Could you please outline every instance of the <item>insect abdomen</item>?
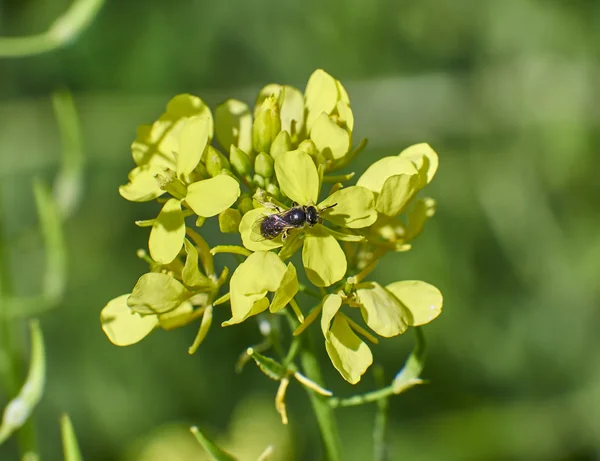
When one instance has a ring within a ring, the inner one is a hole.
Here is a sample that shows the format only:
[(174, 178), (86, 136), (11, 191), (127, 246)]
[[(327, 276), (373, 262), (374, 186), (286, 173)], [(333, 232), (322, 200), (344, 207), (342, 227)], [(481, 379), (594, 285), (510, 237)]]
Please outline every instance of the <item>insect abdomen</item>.
[(286, 226), (285, 222), (278, 218), (279, 217), (268, 216), (261, 222), (260, 229), (262, 236), (267, 239), (273, 239), (277, 237), (282, 233)]

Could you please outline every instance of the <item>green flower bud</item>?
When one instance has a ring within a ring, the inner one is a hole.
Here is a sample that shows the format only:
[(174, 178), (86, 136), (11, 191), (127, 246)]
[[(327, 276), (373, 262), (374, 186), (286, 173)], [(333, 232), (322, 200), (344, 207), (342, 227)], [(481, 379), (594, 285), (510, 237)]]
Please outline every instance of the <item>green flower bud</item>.
[(230, 152), (230, 162), (232, 166), (234, 171), (240, 176), (249, 176), (252, 171), (252, 164), (249, 156), (240, 149), (234, 145), (231, 145)]
[(317, 155), (318, 151), (313, 141), (309, 139), (306, 139), (299, 144), (298, 149), (306, 153), (312, 157), (314, 157)]
[(265, 178), (269, 178), (273, 175), (274, 171), (274, 163), (273, 158), (269, 155), (261, 151), (256, 157), (254, 165), (256, 173)]
[(231, 170), (231, 165), (228, 159), (220, 152), (216, 149), (211, 146), (209, 146), (207, 150), (205, 162), (207, 170), (210, 176), (214, 177), (220, 174), (222, 169)]
[(185, 184), (180, 180), (176, 176), (175, 172), (169, 169), (165, 169), (163, 173), (159, 173), (154, 176), (160, 188), (161, 189), (166, 191), (170, 194), (176, 199), (181, 200), (185, 198), (187, 194), (187, 188)]
[(276, 198), (280, 198), (281, 196), (281, 192), (280, 190), (275, 184), (271, 183), (267, 185), (266, 189), (268, 193), (272, 196)]
[(228, 208), (219, 214), (218, 217), (220, 231), (223, 233), (235, 233), (239, 232), (239, 225), (241, 221), (241, 213), (236, 209)]
[(256, 174), (255, 174), (253, 178), (253, 180), (257, 186), (265, 190), (266, 184), (265, 178), (260, 175)]
[(281, 122), (279, 114), (279, 108), (277, 102), (277, 98), (270, 96), (264, 100), (256, 116), (253, 126), (252, 139), (253, 147), (256, 152), (269, 152), (273, 142), (281, 130)]
[(289, 133), (286, 131), (281, 131), (277, 136), (274, 141), (271, 147), (270, 153), (273, 158), (275, 158), (280, 154), (292, 150), (291, 145), (291, 141)]
[(254, 209), (252, 197), (246, 196), (241, 199), (239, 203), (238, 208), (242, 215), (245, 214), (253, 209)]

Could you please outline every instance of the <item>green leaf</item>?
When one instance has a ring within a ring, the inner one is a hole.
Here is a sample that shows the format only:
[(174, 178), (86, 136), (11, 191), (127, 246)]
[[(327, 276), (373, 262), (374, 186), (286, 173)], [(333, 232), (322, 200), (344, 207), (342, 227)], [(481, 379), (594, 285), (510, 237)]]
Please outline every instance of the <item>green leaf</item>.
[(369, 347), (352, 330), (343, 316), (335, 316), (330, 331), (329, 339), (326, 342), (326, 350), (334, 366), (340, 373), (345, 380), (352, 384), (356, 384), (360, 381), (361, 377), (373, 362), (373, 357)]
[(232, 456), (221, 449), (209, 439), (200, 432), (196, 426), (189, 428), (196, 439), (202, 446), (210, 457), (211, 461), (237, 461), (237, 459)]
[(263, 239), (258, 235), (255, 235), (258, 231), (254, 228), (256, 221), (265, 215), (271, 213), (275, 210), (270, 210), (266, 208), (256, 208), (243, 215), (240, 224), (239, 229), (244, 247), (252, 251), (267, 251), (272, 249), (281, 247), (283, 245), (283, 241), (279, 238), (271, 240)]
[(421, 233), (427, 220), (435, 214), (435, 200), (431, 198), (417, 199), (408, 213), (408, 222), (406, 229), (404, 240), (408, 242), (412, 240)]
[(336, 204), (333, 208), (326, 210), (321, 214), (323, 218), (339, 226), (349, 228), (363, 228), (371, 225), (377, 220), (377, 213), (375, 209), (375, 201), (373, 192), (366, 188), (358, 186), (350, 186), (352, 187), (343, 188), (335, 192), (318, 205), (320, 209)]
[(292, 200), (302, 205), (317, 202), (320, 186), (317, 169), (311, 157), (303, 151), (297, 150), (280, 154), (275, 160), (275, 172), (282, 192)]
[(209, 138), (210, 121), (208, 117), (204, 116), (195, 116), (189, 118), (185, 121), (181, 130), (179, 148), (177, 152), (177, 173), (180, 177), (189, 175), (197, 166), (207, 145)]
[(313, 124), (318, 117), (324, 112), (330, 115), (334, 109), (339, 98), (338, 87), (335, 79), (330, 75), (321, 69), (317, 69), (309, 78), (305, 92), (305, 106), (307, 110), (307, 117), (306, 122), (309, 133), (312, 128)]
[(422, 281), (399, 281), (386, 286), (386, 289), (392, 293), (402, 304), (408, 311), (407, 319), (410, 326), (417, 326), (426, 324), (436, 318), (441, 314), (443, 303), (443, 297), (440, 291), (434, 286)]
[(31, 359), (28, 374), (25, 382), (18, 395), (11, 400), (6, 407), (3, 413), (2, 423), (0, 425), (0, 445), (9, 438), (12, 433), (22, 427), (26, 422), (41, 399), (45, 383), (46, 359), (42, 332), (37, 319), (30, 321), (31, 347)]
[(160, 166), (152, 165), (145, 165), (134, 168), (128, 175), (129, 183), (119, 187), (119, 192), (121, 196), (127, 200), (135, 202), (144, 202), (154, 200), (166, 192), (160, 188), (155, 176), (163, 172), (164, 168)]
[(339, 126), (325, 113), (321, 113), (314, 122), (310, 134), (310, 138), (314, 143), (317, 149), (322, 153), (325, 158), (339, 159), (345, 156), (348, 152), (350, 148), (350, 137), (349, 132)]
[(216, 136), (218, 141), (225, 150), (229, 150), (232, 145), (237, 147), (245, 152), (251, 152), (252, 148), (252, 115), (247, 104), (235, 99), (229, 99), (218, 106), (215, 111)]
[(233, 205), (241, 193), (239, 183), (234, 179), (227, 175), (220, 175), (212, 178), (196, 182), (188, 186), (188, 192), (185, 201), (196, 214), (203, 217), (211, 217), (216, 215)]
[(396, 216), (404, 211), (412, 199), (416, 194), (420, 188), (420, 179), (419, 174), (401, 174), (388, 177), (385, 182), (381, 191), (377, 199), (376, 207), (379, 212), (391, 217)]
[(193, 295), (181, 283), (169, 275), (162, 273), (147, 273), (140, 277), (127, 301), (127, 305), (135, 312), (142, 314), (157, 314), (168, 312), (173, 310)]
[(126, 302), (130, 295), (129, 293), (113, 299), (103, 308), (100, 315), (100, 319), (103, 331), (111, 342), (118, 346), (126, 346), (134, 344), (140, 341), (150, 333), (151, 333), (158, 324), (158, 318), (154, 315), (141, 316), (139, 313), (133, 312)]
[(341, 307), (342, 305), (342, 298), (337, 294), (329, 294), (324, 298), (323, 303), (321, 321), (321, 328), (325, 339), (329, 340), (330, 336), (331, 322)]
[(386, 180), (390, 177), (396, 175), (405, 174), (410, 175), (417, 174), (418, 172), (414, 164), (409, 160), (405, 158), (395, 157), (384, 157), (370, 166), (357, 181), (357, 185), (365, 187), (376, 193), (380, 193)]
[(346, 272), (347, 266), (346, 257), (337, 240), (320, 225), (316, 226), (306, 231), (305, 240), (302, 253), (302, 259), (307, 276), (312, 283), (317, 286), (324, 287), (329, 286), (342, 279)]
[(381, 336), (386, 337), (391, 337), (402, 333), (408, 329), (409, 321), (403, 307), (396, 297), (376, 282), (369, 282), (358, 286), (356, 293), (357, 302), (361, 305), (361, 313), (364, 320), (371, 329)]
[(200, 272), (198, 267), (199, 255), (196, 248), (189, 240), (185, 239), (184, 242), (187, 255), (184, 267), (182, 271), (182, 277), (183, 283), (189, 287), (197, 288), (202, 287), (212, 287), (212, 282), (205, 275)]
[(285, 307), (294, 297), (297, 293), (299, 288), (296, 269), (292, 263), (289, 263), (286, 270), (276, 291), (270, 306), (270, 311), (274, 313), (279, 311)]
[(149, 249), (151, 257), (157, 262), (163, 264), (167, 264), (173, 261), (177, 256), (182, 248), (185, 235), (185, 224), (180, 201), (176, 199), (169, 199), (165, 204), (153, 224), (149, 239)]
[(427, 183), (431, 182), (438, 168), (439, 162), (439, 158), (436, 152), (432, 149), (430, 145), (426, 143), (419, 143), (411, 146), (402, 151), (399, 155), (399, 157), (407, 159), (414, 163), (418, 171), (424, 175)]
[(62, 414), (60, 421), (64, 460), (67, 461), (82, 461), (83, 459), (81, 455), (75, 432), (71, 420), (67, 414)]

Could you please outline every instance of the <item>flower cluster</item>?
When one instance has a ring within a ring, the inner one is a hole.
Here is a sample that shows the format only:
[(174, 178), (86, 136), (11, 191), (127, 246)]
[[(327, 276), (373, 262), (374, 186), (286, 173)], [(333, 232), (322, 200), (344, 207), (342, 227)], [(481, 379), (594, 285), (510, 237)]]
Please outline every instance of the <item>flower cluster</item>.
[[(333, 365), (348, 382), (357, 383), (374, 359), (364, 339), (377, 343), (374, 333), (385, 338), (402, 334), (411, 326), (423, 325), (441, 314), (442, 296), (436, 288), (422, 281), (400, 281), (384, 286), (366, 279), (385, 253), (406, 251), (434, 212), (435, 201), (417, 195), (435, 177), (439, 157), (428, 144), (416, 144), (398, 154), (374, 161), (352, 186), (348, 184), (356, 174), (332, 174), (345, 167), (366, 147), (366, 140), (353, 147), (354, 118), (347, 92), (339, 81), (320, 69), (311, 75), (304, 93), (290, 86), (271, 84), (261, 90), (253, 109), (241, 101), (230, 99), (218, 106), (213, 114), (200, 98), (187, 94), (175, 96), (155, 123), (140, 127), (131, 148), (136, 167), (129, 173), (129, 182), (120, 188), (121, 195), (129, 201), (157, 201), (163, 205), (156, 218), (135, 223), (151, 228), (148, 242), (149, 254), (140, 254), (150, 264), (150, 272), (141, 277), (131, 293), (111, 300), (101, 313), (102, 326), (112, 343), (125, 346), (139, 341), (157, 327), (172, 329), (202, 318), (192, 353), (209, 331), (215, 305), (231, 304), (231, 318), (221, 325), (234, 325), (265, 311), (277, 314), (290, 305), (298, 320), (294, 333), (299, 336), (319, 315), (326, 348)], [(201, 227), (206, 219), (216, 215), (222, 233), (238, 233), (242, 246), (218, 246), (211, 249), (193, 227)], [(245, 257), (230, 277), (227, 268), (217, 277), (212, 256), (227, 251)], [(299, 291), (309, 292), (316, 298), (315, 307), (304, 315), (295, 299)], [(276, 226), (267, 233), (261, 224), (268, 220)], [(304, 277), (317, 288), (313, 290), (298, 281)], [(358, 323), (354, 312), (359, 312), (368, 329)]]

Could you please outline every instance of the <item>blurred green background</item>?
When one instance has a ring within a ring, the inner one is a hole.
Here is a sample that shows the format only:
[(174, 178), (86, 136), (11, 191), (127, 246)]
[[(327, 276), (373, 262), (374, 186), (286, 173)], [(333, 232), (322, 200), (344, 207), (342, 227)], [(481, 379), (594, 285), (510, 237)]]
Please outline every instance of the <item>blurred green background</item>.
[[(228, 96), (252, 102), (259, 88), (270, 82), (290, 83), (302, 89), (312, 71), (320, 66), (345, 84), (356, 116), (356, 139), (368, 136), (370, 144), (356, 168), (361, 172), (374, 158), (396, 154), (409, 144), (428, 141), (440, 155), (440, 169), (428, 192), (438, 201), (438, 212), (409, 253), (387, 256), (375, 273), (380, 282), (417, 278), (435, 284), (446, 296), (443, 316), (425, 329), (431, 350), (424, 377), (432, 382), (391, 400), (389, 434), (390, 460), (533, 460), (572, 461), (600, 459), (600, 283), (600, 199), (599, 113), (600, 2), (592, 0), (385, 0), (191, 1), (128, 0), (107, 2), (89, 29), (65, 49), (28, 58), (0, 59), (0, 223), (10, 251), (8, 262), (15, 292), (24, 296), (40, 291), (44, 257), (31, 186), (34, 175), (50, 181), (60, 168), (61, 144), (49, 94), (62, 87), (71, 90), (78, 110), (85, 148), (85, 186), (80, 207), (65, 224), (68, 252), (68, 287), (60, 307), (41, 316), (48, 357), (47, 389), (35, 416), (43, 460), (60, 460), (59, 413), (70, 413), (86, 460), (148, 461), (206, 459), (186, 428), (194, 423), (246, 460), (255, 459), (268, 443), (275, 443), (279, 460), (312, 460), (320, 451), (316, 426), (303, 390), (291, 385), (288, 401), (291, 425), (282, 426), (272, 404), (277, 385), (250, 365), (238, 376), (233, 365), (244, 348), (261, 340), (254, 321), (226, 329), (214, 328), (195, 356), (186, 355), (197, 326), (154, 334), (135, 346), (120, 349), (108, 342), (99, 325), (99, 312), (108, 300), (130, 290), (147, 266), (135, 257), (135, 250), (145, 245), (148, 230), (135, 227), (132, 221), (152, 217), (157, 207), (126, 202), (117, 192), (133, 163), (128, 149), (137, 125), (157, 119), (171, 95), (183, 92), (197, 94), (213, 107)], [(0, 36), (40, 33), (69, 6), (68, 0), (0, 0)], [(346, 461), (371, 459), (374, 406), (338, 410)], [(374, 355), (391, 379), (412, 347), (412, 337), (405, 335), (374, 346)], [(342, 396), (374, 388), (370, 372), (356, 389), (343, 381), (321, 350), (327, 385)], [(24, 365), (28, 361), (26, 322), (15, 322), (14, 332), (22, 346)], [(0, 447), (0, 460), (17, 460), (15, 440)], [(215, 243), (214, 227), (205, 237)], [(227, 315), (222, 309), (216, 319), (219, 324)], [(0, 392), (2, 407), (8, 397)]]

